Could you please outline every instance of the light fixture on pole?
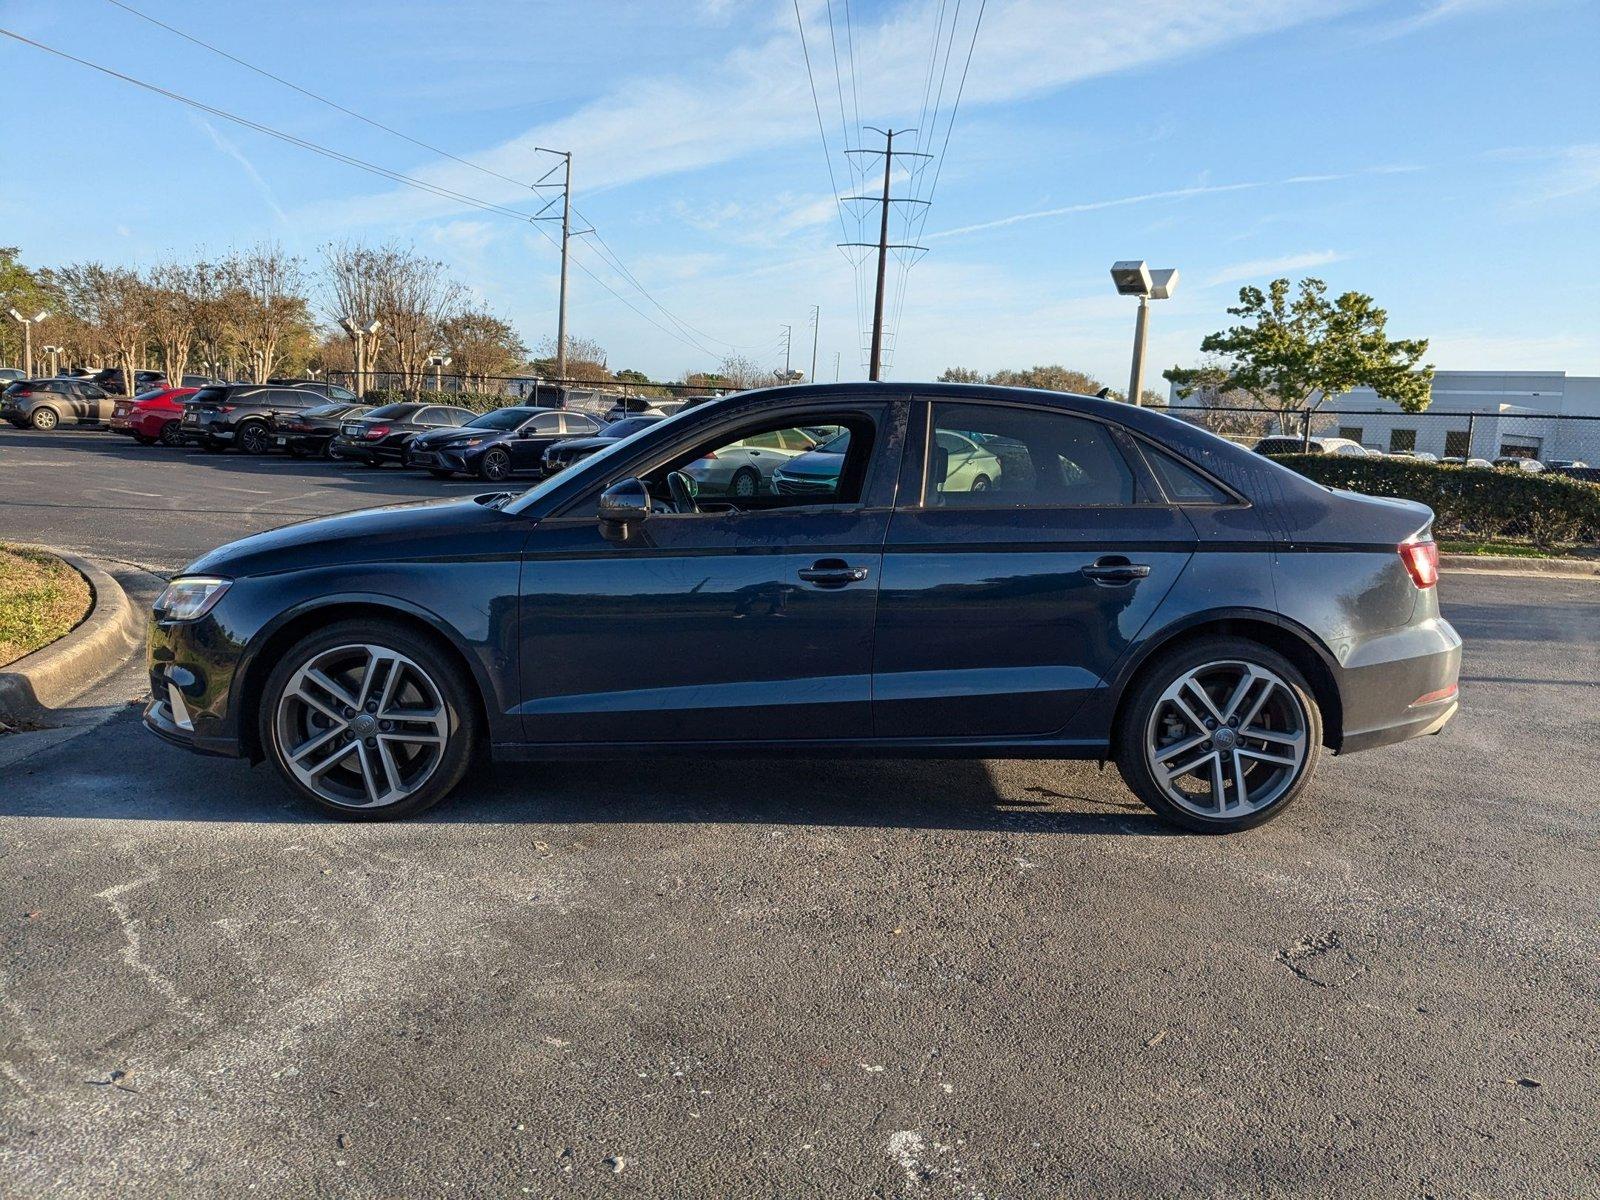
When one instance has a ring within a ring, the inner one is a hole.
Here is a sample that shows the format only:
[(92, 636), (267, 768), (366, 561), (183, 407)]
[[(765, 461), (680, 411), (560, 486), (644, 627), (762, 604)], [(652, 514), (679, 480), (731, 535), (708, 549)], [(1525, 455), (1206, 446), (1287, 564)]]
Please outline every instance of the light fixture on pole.
[(42, 310), (32, 317), (26, 317), (15, 308), (10, 308), (9, 315), (24, 327), (24, 375), (31, 377), (33, 373), (31, 339), (31, 328), (33, 324), (41, 322), (49, 316), (47, 311)]
[(450, 356), (439, 354), (428, 357), (427, 365), (433, 367), (435, 372), (435, 391), (442, 391), (442, 368), (451, 364), (452, 360)]
[(46, 344), (40, 349), (51, 356), (51, 376), (59, 376), (59, 355), (64, 352), (62, 346), (51, 344)]
[(1143, 368), (1147, 336), (1149, 299), (1168, 299), (1177, 287), (1178, 273), (1177, 269), (1150, 270), (1143, 260), (1116, 261), (1111, 268), (1111, 274), (1118, 293), (1138, 297), (1139, 301), (1136, 323), (1128, 397), (1130, 404), (1139, 405), (1142, 401)]
[(371, 340), (375, 349), (376, 336), (382, 325), (381, 321), (375, 318), (362, 325), (353, 315), (340, 318), (340, 324), (354, 342), (356, 383), (354, 390), (358, 395), (364, 395), (366, 388), (366, 377), (369, 367), (369, 352), (368, 341)]

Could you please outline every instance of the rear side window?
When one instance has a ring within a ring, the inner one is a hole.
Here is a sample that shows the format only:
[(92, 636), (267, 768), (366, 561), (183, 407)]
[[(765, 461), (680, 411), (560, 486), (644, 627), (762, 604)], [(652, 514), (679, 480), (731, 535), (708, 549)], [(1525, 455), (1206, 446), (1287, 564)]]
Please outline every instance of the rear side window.
[(526, 425), (526, 432), (534, 434), (551, 434), (560, 432), (561, 417), (554, 413), (537, 415)]
[(1141, 442), (1144, 455), (1169, 500), (1177, 504), (1227, 504), (1233, 502), (1233, 497), (1172, 455)]
[(1099, 423), (1068, 414), (1004, 406), (935, 404), (923, 502), (932, 507), (1009, 507), (1121, 506), (1135, 503), (1135, 478), (1109, 430)]

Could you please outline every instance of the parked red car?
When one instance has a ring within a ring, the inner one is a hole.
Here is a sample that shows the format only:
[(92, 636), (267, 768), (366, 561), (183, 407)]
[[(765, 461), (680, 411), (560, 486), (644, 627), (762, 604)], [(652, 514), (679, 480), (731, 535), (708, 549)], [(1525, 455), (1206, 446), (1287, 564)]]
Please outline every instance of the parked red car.
[(143, 446), (159, 442), (172, 448), (185, 444), (178, 424), (183, 412), (183, 400), (200, 389), (193, 387), (167, 388), (132, 399), (117, 398), (108, 425), (111, 431), (131, 436)]

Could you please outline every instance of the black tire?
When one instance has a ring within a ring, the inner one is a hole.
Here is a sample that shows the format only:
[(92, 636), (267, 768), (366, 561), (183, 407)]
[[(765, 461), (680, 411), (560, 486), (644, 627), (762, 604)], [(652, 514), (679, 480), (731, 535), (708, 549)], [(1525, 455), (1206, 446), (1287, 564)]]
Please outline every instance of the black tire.
[(992, 487), (991, 482), (988, 475), (980, 474), (975, 477), (969, 490), (973, 492), (986, 492)]
[[(435, 641), (402, 625), (381, 619), (340, 621), (309, 635), (288, 649), (266, 680), (260, 698), (257, 730), (262, 749), (284, 785), (294, 794), (313, 803), (324, 812), (351, 821), (383, 821), (401, 819), (418, 814), (445, 798), (460, 782), (475, 759), (483, 733), (470, 678)], [(449, 717), (449, 732), (446, 746), (433, 772), (418, 789), (400, 801), (378, 807), (358, 807), (337, 803), (306, 787), (287, 766), (279, 735), (278, 708), (285, 689), (301, 666), (316, 656), (344, 645), (370, 645), (397, 652), (422, 667), (437, 687)]]
[(485, 453), (479, 463), (478, 472), (480, 478), (490, 482), (502, 482), (512, 474), (512, 464), (510, 454), (502, 448), (494, 447)]
[(428, 468), (428, 473), (436, 479), (450, 479), (454, 474), (454, 472), (446, 469), (434, 468)]
[(342, 461), (334, 446), (332, 438), (329, 438), (324, 444), (321, 451), (321, 456), (330, 461)]
[[(1128, 788), (1163, 820), (1198, 833), (1227, 833), (1252, 828), (1278, 816), (1309, 786), (1315, 774), (1323, 733), (1321, 712), (1303, 675), (1288, 659), (1259, 643), (1236, 637), (1209, 637), (1158, 654), (1135, 678), (1114, 731), (1115, 761)], [(1304, 718), (1304, 759), (1292, 781), (1271, 803), (1254, 811), (1235, 816), (1206, 816), (1187, 810), (1171, 799), (1156, 777), (1146, 754), (1146, 735), (1159, 700), (1167, 688), (1186, 673), (1209, 664), (1239, 662), (1258, 666), (1276, 675), (1298, 702)]]
[(34, 409), (28, 422), (35, 431), (46, 432), (55, 430), (60, 422), (60, 414), (51, 408), (44, 405)]
[(252, 455), (263, 455), (269, 452), (272, 442), (271, 435), (266, 425), (260, 421), (246, 421), (240, 427), (235, 438), (240, 452)]
[(761, 485), (760, 473), (751, 468), (746, 467), (738, 470), (731, 479), (729, 485), (729, 494), (737, 497), (746, 498), (753, 497), (759, 494)]
[(170, 448), (180, 448), (185, 445), (185, 439), (178, 420), (174, 419), (163, 424), (158, 439), (161, 445)]

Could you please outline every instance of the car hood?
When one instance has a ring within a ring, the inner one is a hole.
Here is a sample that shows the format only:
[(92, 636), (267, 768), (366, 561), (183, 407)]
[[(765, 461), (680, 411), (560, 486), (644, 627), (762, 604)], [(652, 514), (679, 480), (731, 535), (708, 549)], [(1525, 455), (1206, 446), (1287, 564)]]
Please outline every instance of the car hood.
[(182, 574), (218, 575), (228, 579), (329, 566), (349, 567), (354, 564), (411, 560), (471, 554), (473, 534), (502, 529), (510, 516), (484, 503), (485, 497), (420, 502), (365, 509), (288, 525), (231, 542), (195, 560)]
[(575, 450), (597, 450), (610, 445), (620, 439), (599, 435), (594, 435), (583, 437), (565, 438), (554, 444), (554, 448), (560, 451)]
[(805, 452), (781, 464), (778, 470), (787, 477), (830, 479), (838, 477), (842, 469), (844, 454), (814, 450)]
[(476, 428), (470, 429), (456, 427), (448, 429), (435, 430), (419, 434), (411, 443), (414, 448), (425, 448), (434, 449), (464, 442), (477, 438), (485, 442), (503, 440), (507, 431)]

